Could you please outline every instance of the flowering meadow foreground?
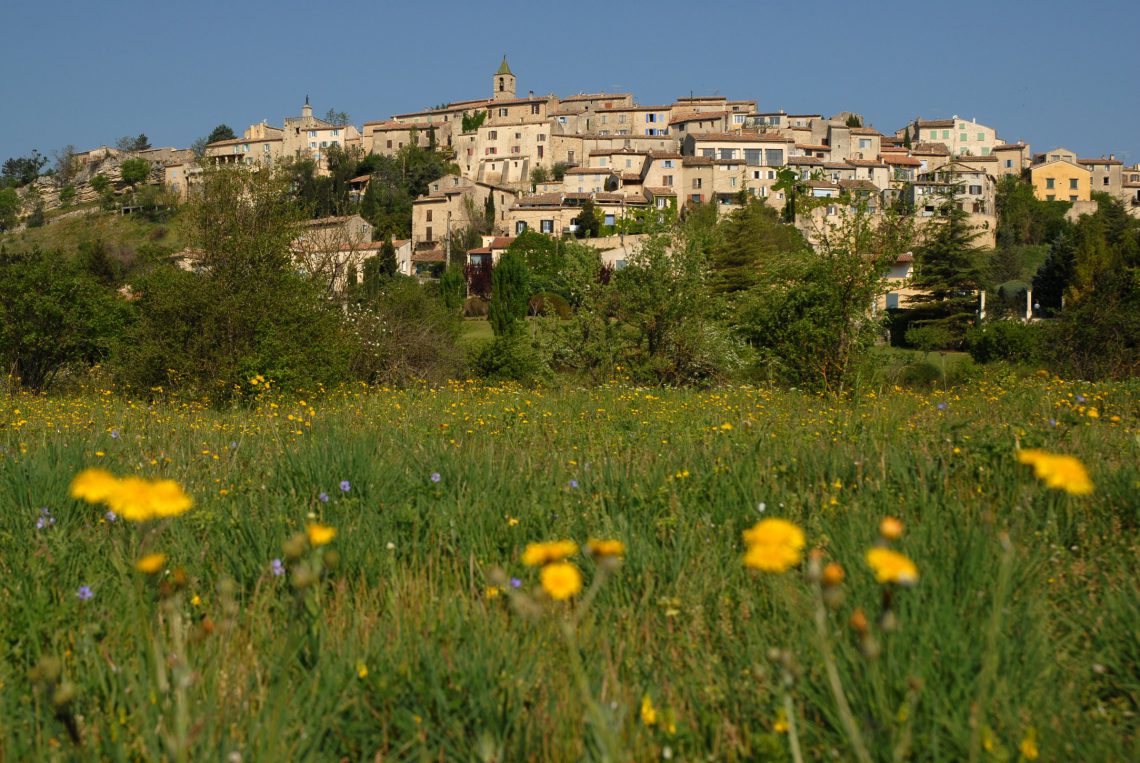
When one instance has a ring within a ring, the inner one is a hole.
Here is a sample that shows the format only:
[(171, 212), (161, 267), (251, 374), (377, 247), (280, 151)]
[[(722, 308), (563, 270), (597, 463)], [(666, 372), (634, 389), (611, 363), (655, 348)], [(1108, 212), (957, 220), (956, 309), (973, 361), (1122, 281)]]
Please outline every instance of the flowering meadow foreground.
[(927, 760), (1137, 760), (1140, 683), (1140, 542), (1140, 387), (992, 375), (968, 389), (930, 394), (890, 388), (843, 403), (792, 391), (746, 388), (688, 391), (611, 387), (541, 391), (458, 383), (442, 389), (340, 391), (300, 400), (278, 397), (255, 376), (248, 409), (220, 412), (186, 403), (127, 401), (105, 390), (70, 398), (0, 398), (0, 759), (9, 760)]

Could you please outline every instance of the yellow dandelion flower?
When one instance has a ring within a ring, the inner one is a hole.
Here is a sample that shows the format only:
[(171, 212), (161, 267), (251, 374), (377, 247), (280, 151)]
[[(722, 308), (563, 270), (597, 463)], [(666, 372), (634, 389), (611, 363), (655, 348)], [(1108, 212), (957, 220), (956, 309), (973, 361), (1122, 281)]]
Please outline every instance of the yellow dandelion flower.
[(1019, 463), (1031, 465), (1034, 469), (1035, 476), (1045, 482), (1048, 487), (1062, 490), (1073, 495), (1086, 495), (1093, 492), (1094, 487), (1083, 464), (1077, 459), (1071, 456), (1050, 453), (1039, 449), (1024, 449), (1016, 452)]
[(359, 678), (363, 679), (367, 677), (369, 671), (366, 665), (363, 661), (357, 661), (356, 666), (356, 671)]
[(1086, 415), (1090, 418), (1099, 418), (1100, 415), (1098, 409), (1094, 407), (1092, 407), (1087, 410)]
[(501, 592), (500, 588), (496, 586), (488, 586), (485, 590), (485, 595), (486, 599), (490, 600), (495, 598), (499, 596)]
[(565, 600), (579, 593), (582, 587), (582, 577), (578, 568), (567, 562), (559, 561), (545, 565), (540, 574), (540, 580), (543, 590), (552, 598), (558, 600)]
[(118, 484), (104, 502), (118, 515), (129, 521), (142, 522), (154, 518), (151, 483), (138, 477), (129, 476), (119, 480)]
[(831, 562), (825, 566), (822, 572), (822, 582), (828, 586), (835, 586), (841, 584), (845, 577), (845, 572), (843, 568), (839, 563)]
[(315, 523), (309, 523), (306, 528), (306, 531), (310, 544), (315, 547), (321, 546), (330, 542), (335, 536), (337, 532), (335, 528)]
[(90, 468), (79, 473), (72, 481), (69, 492), (71, 497), (91, 503), (105, 502), (118, 486), (119, 480), (105, 470), (94, 468)]
[(918, 579), (918, 573), (916, 565), (904, 555), (889, 549), (881, 548), (872, 548), (866, 552), (866, 560), (873, 570), (877, 581), (881, 583), (894, 583), (909, 585), (916, 583)]
[(561, 560), (573, 555), (577, 552), (578, 548), (574, 541), (565, 540), (528, 544), (521, 560), (528, 566), (540, 566)]
[(782, 708), (777, 711), (776, 719), (773, 725), (773, 730), (777, 733), (785, 733), (788, 731), (789, 727), (786, 711)]
[(192, 498), (188, 497), (179, 484), (173, 480), (165, 479), (152, 483), (150, 487), (150, 496), (151, 508), (155, 517), (168, 517), (180, 515), (189, 509), (193, 504)]
[(135, 562), (135, 569), (146, 574), (155, 574), (162, 570), (167, 558), (165, 554), (161, 553), (154, 553), (143, 556)]
[(519, 519), (514, 517), (507, 517), (507, 523), (509, 527), (513, 527), (519, 525)]
[(744, 532), (743, 536), (748, 548), (744, 561), (745, 566), (763, 571), (781, 573), (786, 571), (801, 560), (805, 539), (803, 531), (792, 523), (781, 519), (772, 518), (763, 520)]
[(199, 595), (195, 594), (190, 601), (191, 605), (197, 607), (201, 605), (201, 599)]
[(644, 725), (649, 726), (655, 725), (657, 721), (657, 711), (653, 704), (651, 699), (648, 694), (644, 694), (641, 702), (640, 713), (641, 719)]
[(598, 558), (615, 557), (623, 557), (625, 554), (625, 544), (618, 540), (609, 540), (589, 539), (586, 545), (588, 550), (591, 555)]
[(1031, 727), (1027, 731), (1025, 736), (1019, 744), (1019, 750), (1023, 758), (1030, 761), (1035, 760), (1039, 757), (1039, 750), (1036, 741), (1036, 734), (1035, 729)]

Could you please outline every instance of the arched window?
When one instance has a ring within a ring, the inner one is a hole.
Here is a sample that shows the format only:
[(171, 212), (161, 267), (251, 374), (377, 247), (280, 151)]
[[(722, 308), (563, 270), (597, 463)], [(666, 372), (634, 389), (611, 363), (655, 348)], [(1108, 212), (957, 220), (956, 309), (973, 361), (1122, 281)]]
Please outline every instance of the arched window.
[(499, 89), (500, 93), (505, 91), (505, 78), (501, 77), (500, 76), (499, 83)]

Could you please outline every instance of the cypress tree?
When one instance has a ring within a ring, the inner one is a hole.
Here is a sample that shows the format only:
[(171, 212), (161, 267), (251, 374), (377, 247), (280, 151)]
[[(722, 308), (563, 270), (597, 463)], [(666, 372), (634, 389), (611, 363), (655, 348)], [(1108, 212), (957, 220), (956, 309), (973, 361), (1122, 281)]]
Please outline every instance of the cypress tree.
[(510, 333), (525, 319), (529, 297), (529, 271), (521, 253), (507, 250), (494, 267), (491, 274), (492, 292), (488, 316), (494, 333), (499, 336)]

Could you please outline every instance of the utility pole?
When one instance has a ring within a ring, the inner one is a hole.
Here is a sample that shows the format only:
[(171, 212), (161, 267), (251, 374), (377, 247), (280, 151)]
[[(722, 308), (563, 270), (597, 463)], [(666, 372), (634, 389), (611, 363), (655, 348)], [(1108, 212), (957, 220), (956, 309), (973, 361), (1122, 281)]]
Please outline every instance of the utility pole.
[(449, 267), (451, 263), (450, 261), (451, 253), (451, 225), (452, 213), (449, 209), (447, 213), (446, 234), (445, 249), (446, 253), (445, 258), (445, 267)]

